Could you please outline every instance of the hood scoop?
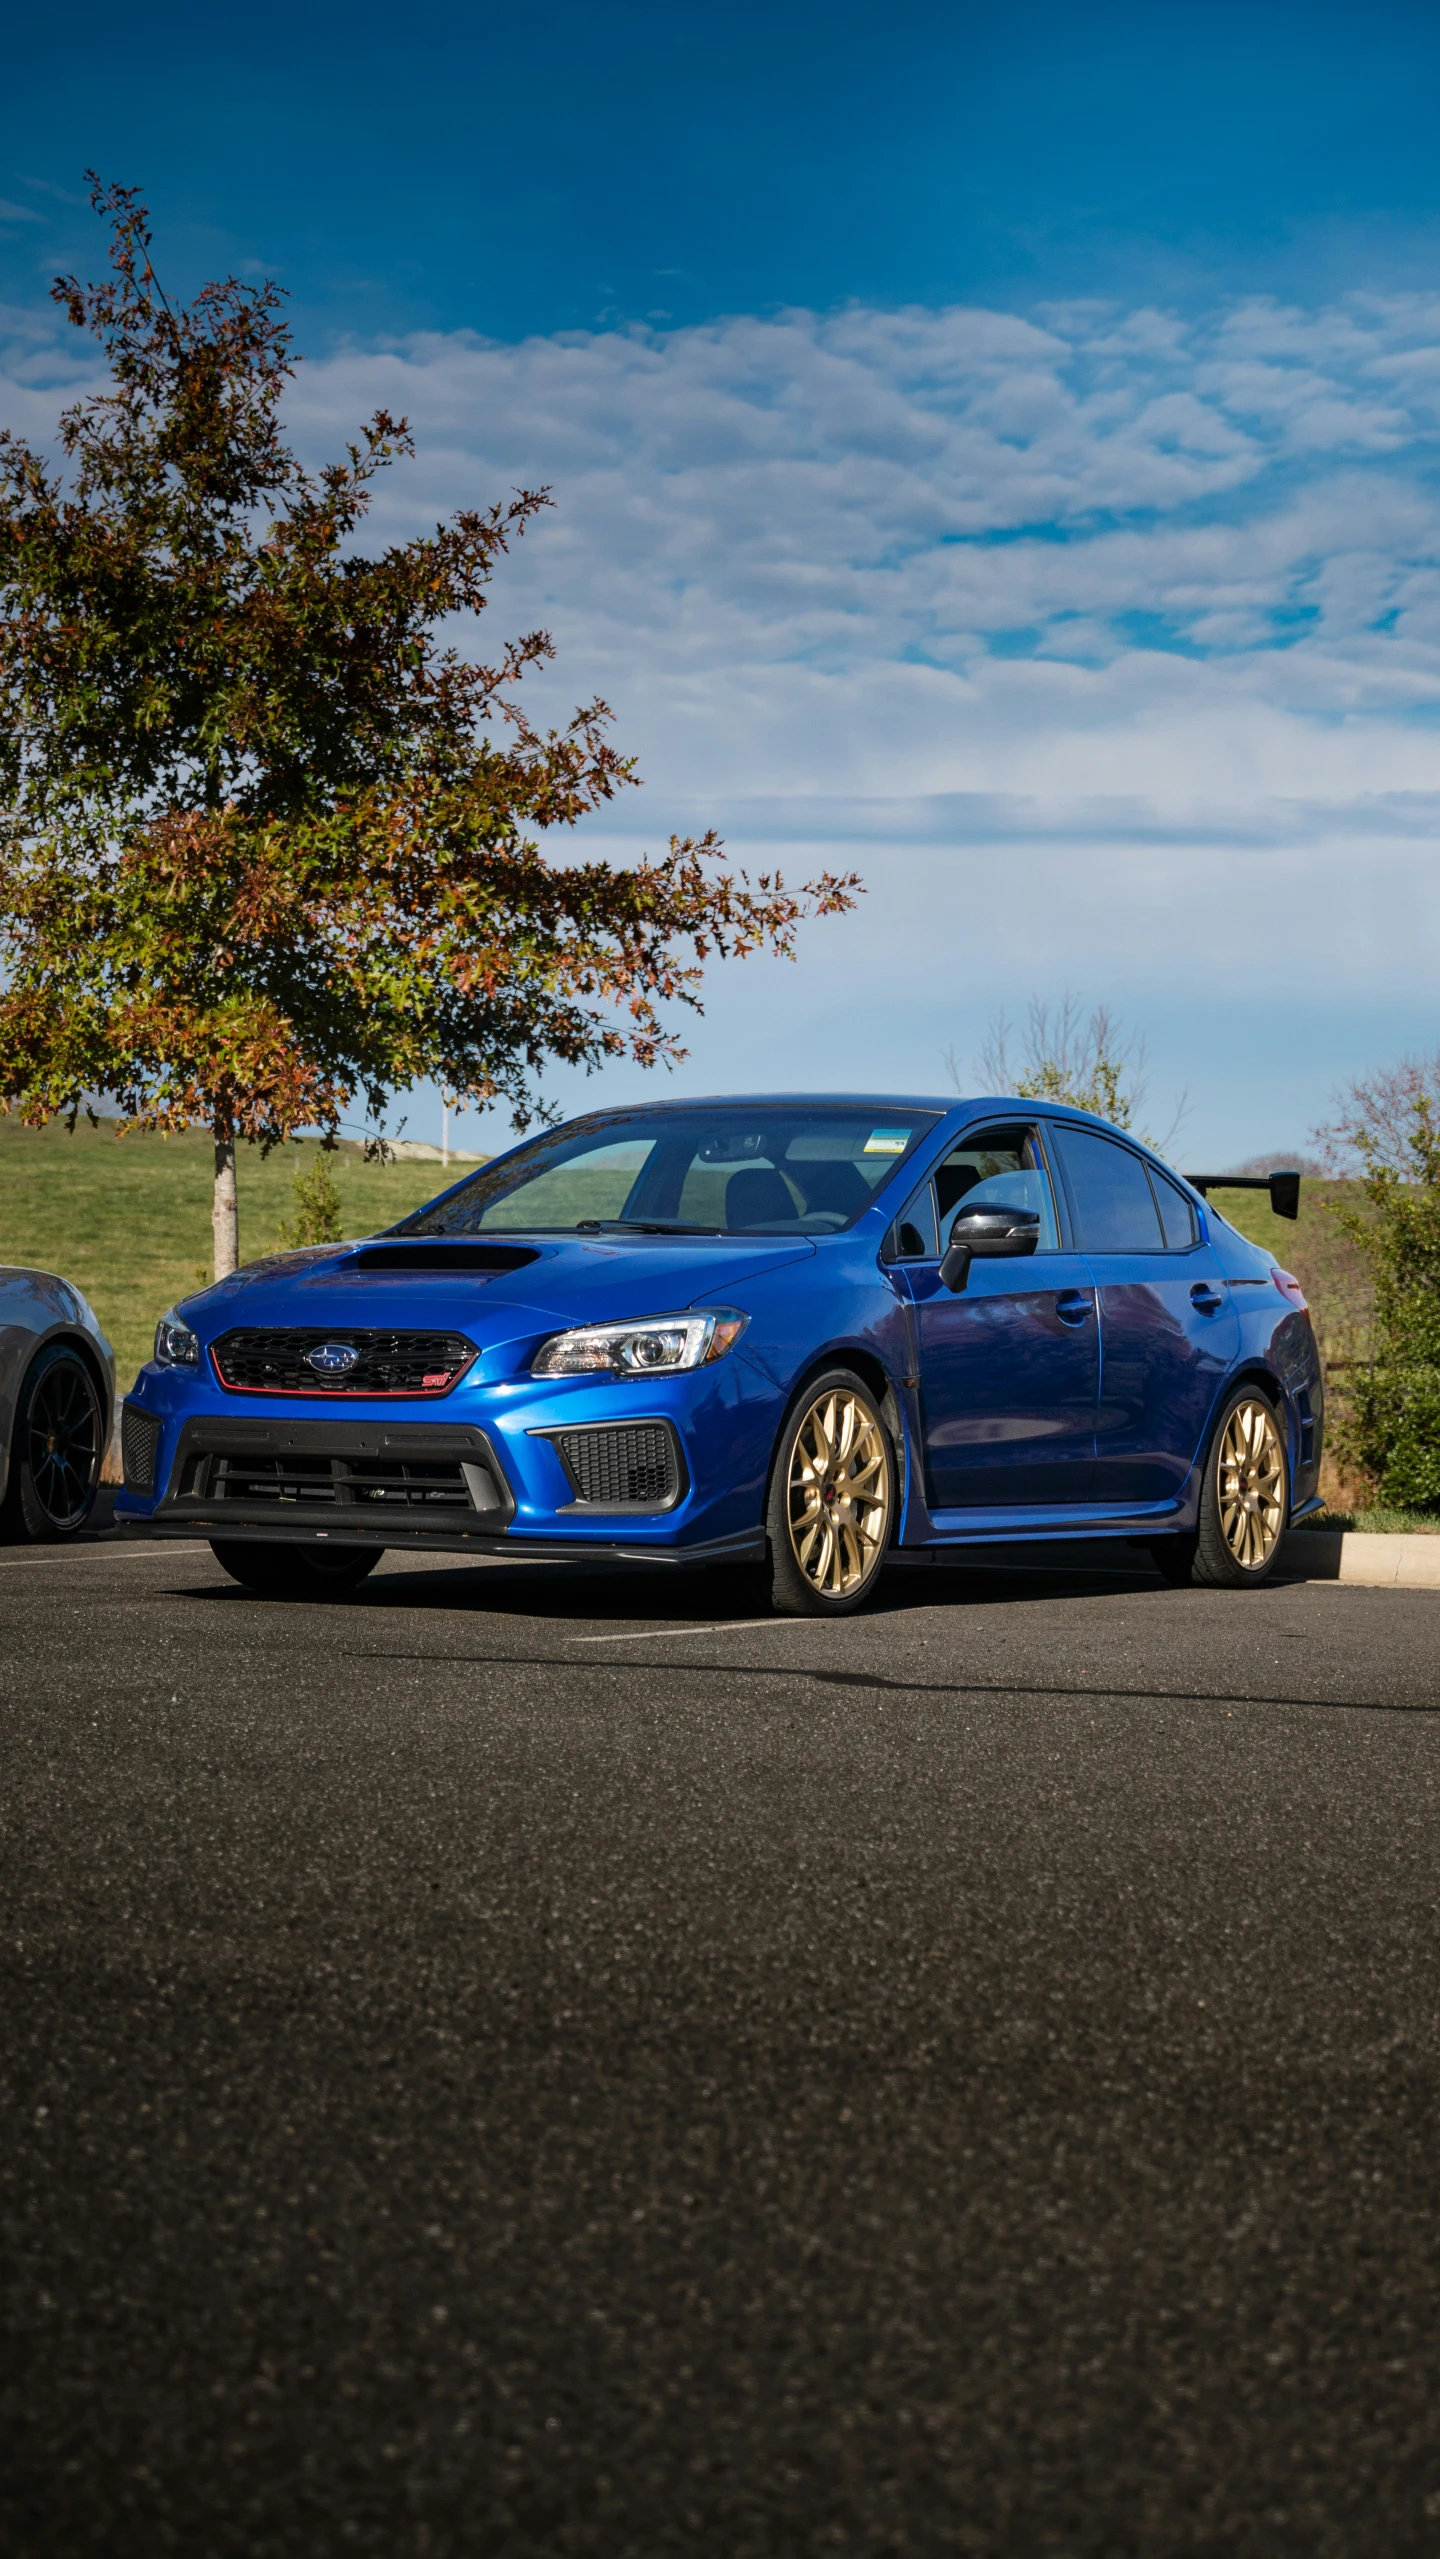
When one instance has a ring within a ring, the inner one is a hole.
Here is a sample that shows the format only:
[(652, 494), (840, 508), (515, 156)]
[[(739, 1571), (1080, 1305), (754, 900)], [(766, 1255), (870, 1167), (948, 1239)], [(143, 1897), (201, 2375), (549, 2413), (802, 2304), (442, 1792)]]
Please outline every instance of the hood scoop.
[(344, 1266), (347, 1271), (448, 1275), (465, 1274), (479, 1278), (492, 1277), (523, 1268), (542, 1257), (534, 1248), (459, 1239), (382, 1242), (356, 1252)]

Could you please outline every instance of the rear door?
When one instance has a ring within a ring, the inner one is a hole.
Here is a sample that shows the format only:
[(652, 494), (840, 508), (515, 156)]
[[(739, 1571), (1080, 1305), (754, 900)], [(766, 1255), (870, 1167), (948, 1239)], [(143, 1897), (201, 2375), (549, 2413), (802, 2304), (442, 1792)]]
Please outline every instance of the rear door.
[[(1093, 1284), (1084, 1258), (1064, 1245), (1039, 1130), (1023, 1123), (988, 1126), (966, 1134), (911, 1202), (895, 1230), (917, 1325), (926, 1469), (932, 1510), (1079, 1504), (1090, 1494), (1099, 1370)], [(1036, 1209), (1041, 1217), (1041, 1249), (1026, 1259), (972, 1262), (965, 1291), (954, 1295), (939, 1282), (939, 1264), (957, 1206), (985, 1201)]]
[(1200, 1446), (1210, 1412), (1239, 1346), (1239, 1321), (1224, 1277), (1186, 1195), (1159, 1168), (1117, 1139), (1071, 1123), (1049, 1124), (1067, 1190), (1074, 1230), (1094, 1282), (1099, 1308), (1100, 1376), (1095, 1451), (1094, 1500), (1111, 1503), (1160, 1502), (1178, 1497)]

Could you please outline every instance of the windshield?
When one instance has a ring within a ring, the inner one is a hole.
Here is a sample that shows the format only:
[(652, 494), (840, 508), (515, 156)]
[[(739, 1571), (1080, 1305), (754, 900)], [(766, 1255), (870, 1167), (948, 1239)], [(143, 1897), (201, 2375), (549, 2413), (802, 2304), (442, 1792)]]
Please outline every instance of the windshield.
[(409, 1235), (609, 1231), (797, 1235), (836, 1232), (852, 1224), (938, 1115), (908, 1110), (742, 1104), (600, 1115), (548, 1133), (473, 1178), (445, 1200), (418, 1212), (393, 1231)]

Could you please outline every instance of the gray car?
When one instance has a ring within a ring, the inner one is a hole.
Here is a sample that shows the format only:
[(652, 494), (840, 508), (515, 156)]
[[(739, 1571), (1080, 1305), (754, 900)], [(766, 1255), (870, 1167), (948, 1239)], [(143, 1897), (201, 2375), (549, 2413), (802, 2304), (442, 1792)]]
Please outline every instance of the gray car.
[(63, 1277), (38, 1269), (0, 1264), (0, 1532), (9, 1538), (51, 1543), (76, 1535), (85, 1525), (94, 1503), (115, 1409), (114, 1354), (83, 1294)]

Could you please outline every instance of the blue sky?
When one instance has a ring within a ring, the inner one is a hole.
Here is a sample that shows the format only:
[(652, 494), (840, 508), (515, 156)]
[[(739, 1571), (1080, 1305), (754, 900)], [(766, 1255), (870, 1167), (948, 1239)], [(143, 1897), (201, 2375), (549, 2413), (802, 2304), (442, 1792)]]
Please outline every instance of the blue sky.
[[(973, 1056), (994, 1013), (1064, 989), (1114, 1003), (1150, 1037), (1157, 1100), (1187, 1087), (1186, 1159), (1302, 1142), (1339, 1077), (1440, 1039), (1440, 487), (1440, 13), (1412, 6), (862, 8), (464, 10), (175, 12), (68, 9), (59, 50), (35, 14), (11, 31), (0, 127), (0, 411), (41, 436), (74, 372), (44, 295), (55, 267), (98, 263), (84, 165), (145, 188), (172, 290), (231, 267), (287, 285), (306, 362), (291, 407), (296, 436), (319, 457), (379, 400), (411, 412), (422, 453), (385, 493), (384, 530), (543, 476), (559, 502), (495, 595), (507, 626), (546, 618), (561, 645), (556, 700), (604, 691), (647, 775), (616, 852), (715, 822), (738, 857), (802, 872), (841, 855), (870, 886), (857, 918), (813, 929), (795, 969), (751, 965), (715, 978), (685, 1083), (940, 1086), (944, 1048)], [(429, 1134), (433, 1102), (417, 1097), (409, 1130)]]

